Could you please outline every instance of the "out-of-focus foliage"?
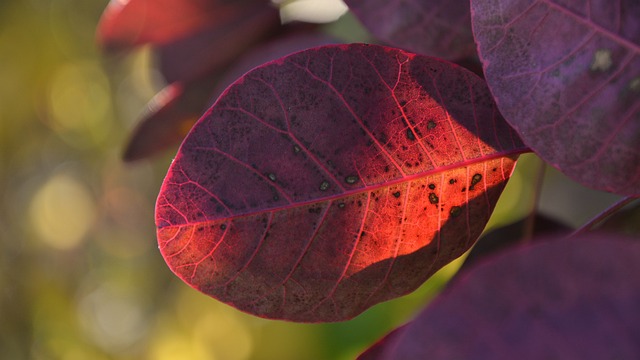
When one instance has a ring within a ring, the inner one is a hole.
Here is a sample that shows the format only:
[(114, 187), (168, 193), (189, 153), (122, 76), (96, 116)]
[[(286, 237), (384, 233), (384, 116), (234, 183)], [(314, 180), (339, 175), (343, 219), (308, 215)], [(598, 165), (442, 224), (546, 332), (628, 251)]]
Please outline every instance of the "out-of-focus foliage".
[[(5, 359), (173, 359), (351, 359), (374, 340), (406, 320), (442, 287), (460, 263), (454, 263), (410, 296), (374, 308), (351, 322), (325, 325), (307, 325), (263, 320), (243, 314), (197, 293), (171, 275), (157, 249), (153, 219), (153, 203), (173, 153), (149, 162), (124, 165), (119, 158), (128, 132), (150, 98), (162, 87), (145, 48), (129, 57), (115, 59), (99, 53), (95, 44), (95, 27), (107, 1), (67, 0), (29, 0), (0, 2), (0, 200), (0, 353)], [(524, 159), (502, 198), (490, 226), (509, 223), (526, 214), (531, 197), (535, 177)], [(344, 23), (330, 25), (331, 33), (344, 33)], [(595, 213), (601, 206), (595, 202), (581, 209)], [(557, 203), (562, 199), (547, 195)]]

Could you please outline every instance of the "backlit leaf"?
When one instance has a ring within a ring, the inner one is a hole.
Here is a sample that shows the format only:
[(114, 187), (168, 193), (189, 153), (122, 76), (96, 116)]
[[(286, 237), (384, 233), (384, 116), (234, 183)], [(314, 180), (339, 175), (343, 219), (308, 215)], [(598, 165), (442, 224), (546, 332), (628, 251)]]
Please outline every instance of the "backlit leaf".
[(300, 52), (255, 68), (229, 87), (186, 137), (165, 179), (156, 206), (156, 223), (160, 250), (171, 269), (188, 284), (205, 293), (257, 316), (308, 322), (348, 320), (375, 304), (413, 291), (434, 272), (466, 251), (481, 233), (514, 166), (517, 155), (528, 150), (499, 115), (483, 80), (460, 66), (390, 48), (355, 44), (318, 47)]

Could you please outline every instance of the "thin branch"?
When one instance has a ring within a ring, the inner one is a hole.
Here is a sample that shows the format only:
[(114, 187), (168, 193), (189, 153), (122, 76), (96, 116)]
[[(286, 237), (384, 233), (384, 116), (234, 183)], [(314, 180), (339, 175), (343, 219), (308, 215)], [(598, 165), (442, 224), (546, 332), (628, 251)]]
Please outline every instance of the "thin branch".
[(535, 156), (533, 159), (534, 162), (531, 167), (535, 167), (536, 176), (535, 181), (535, 186), (533, 198), (530, 203), (529, 212), (524, 224), (522, 240), (524, 243), (528, 243), (533, 237), (534, 230), (535, 224), (535, 220), (541, 194), (542, 186), (545, 174), (546, 164), (539, 157)]
[(583, 233), (589, 231), (597, 225), (626, 205), (639, 198), (640, 196), (629, 196), (621, 199), (602, 212), (579, 228), (573, 232), (567, 237), (572, 237)]

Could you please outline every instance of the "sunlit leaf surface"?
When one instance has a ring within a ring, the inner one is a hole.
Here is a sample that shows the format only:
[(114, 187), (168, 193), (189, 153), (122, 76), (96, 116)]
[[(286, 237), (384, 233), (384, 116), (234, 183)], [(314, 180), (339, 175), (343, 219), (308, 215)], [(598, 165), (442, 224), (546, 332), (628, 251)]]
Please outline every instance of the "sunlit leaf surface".
[(480, 234), (514, 166), (516, 155), (527, 150), (499, 115), (481, 78), (456, 65), (390, 48), (354, 44), (322, 47), (297, 53), (256, 68), (234, 83), (192, 129), (176, 157), (162, 186), (155, 211), (160, 249), (172, 270), (188, 284), (242, 310), (265, 317), (304, 321), (336, 321), (352, 318), (374, 304), (413, 291), (434, 272), (466, 251)]

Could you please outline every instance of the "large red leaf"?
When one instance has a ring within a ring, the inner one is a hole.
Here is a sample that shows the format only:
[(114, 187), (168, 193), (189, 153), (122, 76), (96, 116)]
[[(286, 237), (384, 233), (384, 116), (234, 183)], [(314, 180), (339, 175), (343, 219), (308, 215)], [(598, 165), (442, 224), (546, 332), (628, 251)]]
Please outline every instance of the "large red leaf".
[(103, 14), (98, 27), (97, 37), (100, 44), (108, 50), (126, 49), (143, 43), (164, 44), (169, 43), (206, 28), (215, 28), (223, 30), (237, 21), (245, 14), (254, 12), (254, 9), (261, 8), (269, 5), (267, 0), (152, 0), (111, 0)]
[(228, 88), (185, 139), (165, 179), (156, 205), (156, 223), (160, 250), (171, 269), (190, 286), (243, 310), (264, 317), (304, 321), (336, 321), (350, 319), (374, 304), (413, 291), (435, 271), (467, 250), (480, 234), (514, 166), (517, 154), (527, 150), (499, 115), (483, 80), (465, 69), (446, 62), (385, 47), (355, 44), (314, 48), (279, 59), (252, 70)]
[(533, 246), (512, 249), (474, 268), (437, 298), (413, 321), (387, 336), (359, 358), (370, 360), (436, 359), (640, 359), (640, 289), (637, 276), (640, 272), (640, 241), (609, 234), (589, 234), (579, 238), (537, 242)]
[(518, 130), (524, 140), (537, 154), (569, 176), (587, 186), (620, 194), (640, 194), (640, 20), (640, 2), (636, 0), (621, 0), (613, 3), (607, 0), (508, 0), (488, 1), (474, 0), (472, 4), (472, 18), (474, 33), (485, 68), (485, 76), (502, 114)]
[(475, 46), (471, 29), (469, 0), (450, 0), (446, 1), (434, 0), (345, 0), (351, 10), (374, 36), (388, 44), (422, 54), (450, 59), (456, 59), (476, 55)]

